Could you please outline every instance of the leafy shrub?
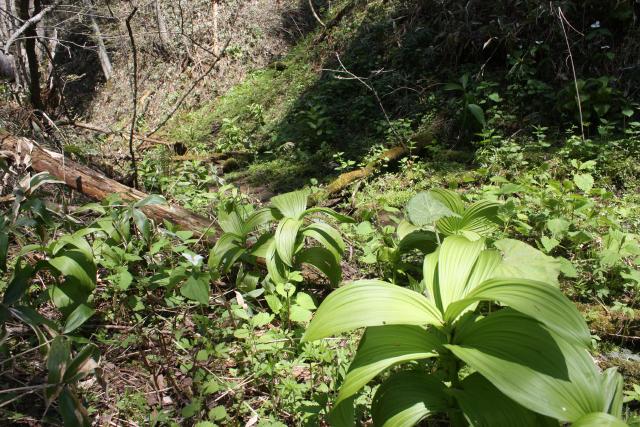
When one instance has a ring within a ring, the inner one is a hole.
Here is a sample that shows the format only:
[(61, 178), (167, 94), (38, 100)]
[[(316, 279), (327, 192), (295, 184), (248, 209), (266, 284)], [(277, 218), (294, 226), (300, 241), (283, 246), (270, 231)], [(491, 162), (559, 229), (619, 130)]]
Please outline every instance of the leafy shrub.
[[(427, 368), (403, 370), (390, 374), (377, 390), (372, 407), (374, 424), (387, 426), (411, 426), (426, 418), (442, 413), (455, 423), (467, 421), (475, 425), (535, 425), (568, 422), (584, 425), (596, 425), (603, 422), (625, 425), (615, 418), (622, 416), (622, 377), (613, 370), (600, 373), (587, 351), (590, 343), (589, 331), (579, 312), (549, 279), (558, 274), (557, 264), (523, 243), (508, 240), (496, 242), (495, 249), (488, 249), (483, 238), (472, 242), (461, 236), (449, 236), (437, 250), (424, 258), (425, 295), (380, 281), (368, 280), (348, 284), (333, 292), (320, 306), (302, 340), (311, 341), (361, 327), (367, 328), (340, 390), (334, 410), (334, 425), (350, 425), (347, 421), (352, 416), (353, 398), (364, 385), (390, 367), (407, 362), (435, 359)], [(481, 302), (488, 302), (489, 312), (485, 311)]]

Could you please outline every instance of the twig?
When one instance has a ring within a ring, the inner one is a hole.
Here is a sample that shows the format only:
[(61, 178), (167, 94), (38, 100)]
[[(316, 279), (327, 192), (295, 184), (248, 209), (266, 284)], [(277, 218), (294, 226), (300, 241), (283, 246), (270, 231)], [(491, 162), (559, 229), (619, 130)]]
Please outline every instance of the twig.
[(135, 129), (137, 118), (137, 94), (138, 90), (137, 71), (137, 51), (135, 43), (135, 40), (131, 26), (131, 21), (138, 9), (135, 6), (125, 21), (130, 40), (133, 58), (133, 105), (133, 111), (130, 131), (129, 140), (129, 150), (131, 158), (131, 163), (133, 175), (133, 187), (137, 189), (138, 187), (137, 167), (134, 148), (133, 146)]
[(373, 86), (367, 83), (363, 78), (356, 75), (347, 69), (344, 65), (338, 53), (336, 51), (336, 57), (344, 73), (350, 76), (351, 78), (356, 80), (363, 84), (367, 89), (371, 91), (376, 99), (381, 110), (388, 124), (391, 131), (400, 139), (400, 136), (393, 127), (391, 123), (390, 118), (385, 109), (381, 99), (377, 92)]
[[(216, 58), (213, 63), (204, 74), (197, 79), (182, 96), (174, 106), (172, 109), (158, 125), (149, 133), (145, 136), (149, 137), (158, 132), (176, 113), (186, 99), (193, 91), (205, 78), (211, 74), (221, 59), (225, 57), (226, 51), (233, 37), (229, 35), (220, 53)], [(244, 3), (240, 3), (240, 5), (235, 12), (234, 17), (230, 20), (234, 22)]]
[(577, 76), (575, 66), (569, 41), (567, 33), (565, 26), (565, 21), (572, 29), (573, 27), (566, 18), (562, 11), (561, 7), (558, 7), (558, 16), (565, 39), (568, 51), (568, 58), (570, 62), (572, 70), (574, 83), (576, 92), (576, 96), (579, 113), (581, 134), (583, 142), (585, 140), (585, 136), (583, 114), (579, 89), (577, 80)]
[(10, 36), (5, 44), (4, 49), (5, 54), (8, 54), (11, 46), (17, 38), (31, 27), (41, 21), (44, 16), (49, 12), (58, 6), (63, 0), (56, 0), (55, 2), (43, 9), (38, 13), (27, 20), (24, 23), (19, 29)]
[(317, 14), (314, 8), (313, 4), (313, 0), (308, 0), (309, 6), (311, 10), (313, 15), (316, 20), (322, 27), (326, 28), (326, 26), (324, 23)]

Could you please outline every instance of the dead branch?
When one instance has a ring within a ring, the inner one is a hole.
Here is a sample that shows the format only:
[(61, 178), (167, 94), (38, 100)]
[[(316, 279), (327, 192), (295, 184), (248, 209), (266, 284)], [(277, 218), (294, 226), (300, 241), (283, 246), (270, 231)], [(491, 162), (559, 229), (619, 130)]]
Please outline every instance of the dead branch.
[(134, 188), (138, 188), (137, 166), (136, 161), (134, 147), (133, 143), (137, 118), (137, 98), (138, 94), (137, 57), (137, 51), (135, 43), (135, 40), (131, 26), (131, 21), (139, 8), (134, 7), (126, 20), (126, 25), (130, 40), (133, 59), (133, 74), (132, 79), (133, 93), (132, 98), (133, 108), (129, 140), (129, 150), (131, 158), (131, 162), (133, 177), (133, 182)]
[(43, 9), (38, 13), (25, 21), (22, 26), (11, 35), (5, 44), (4, 48), (4, 52), (7, 56), (9, 54), (9, 50), (12, 45), (18, 37), (19, 37), (26, 31), (34, 25), (41, 21), (45, 15), (57, 7), (63, 0), (56, 0), (55, 2)]

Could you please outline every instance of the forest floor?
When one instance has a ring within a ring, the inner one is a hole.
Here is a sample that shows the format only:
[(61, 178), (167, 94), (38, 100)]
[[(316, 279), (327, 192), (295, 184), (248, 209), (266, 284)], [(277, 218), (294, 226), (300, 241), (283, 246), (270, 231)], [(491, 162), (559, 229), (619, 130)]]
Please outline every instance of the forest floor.
[[(577, 304), (589, 326), (593, 340), (593, 356), (602, 369), (616, 365), (624, 376), (629, 397), (625, 413), (633, 417), (640, 408), (640, 395), (632, 387), (640, 382), (640, 144), (640, 124), (625, 123), (624, 128), (581, 135), (574, 126), (565, 131), (536, 125), (505, 131), (496, 125), (511, 112), (496, 87), (480, 88), (488, 123), (466, 129), (461, 124), (462, 100), (430, 89), (447, 84), (426, 79), (407, 92), (420, 92), (423, 109), (417, 114), (405, 99), (394, 101), (396, 116), (387, 118), (385, 96), (406, 90), (397, 85), (380, 94), (368, 84), (384, 72), (359, 79), (348, 69), (364, 56), (354, 36), (368, 43), (376, 26), (370, 14), (386, 14), (366, 6), (352, 12), (349, 23), (339, 22), (329, 31), (308, 22), (294, 34), (289, 18), (300, 12), (293, 1), (284, 14), (278, 1), (260, 0), (241, 11), (231, 52), (168, 122), (154, 133), (166, 110), (207, 70), (206, 60), (185, 70), (181, 63), (149, 56), (141, 72), (141, 114), (136, 131), (166, 142), (140, 152), (138, 171), (141, 188), (216, 221), (220, 207), (232, 202), (264, 208), (273, 196), (306, 187), (316, 202), (356, 219), (354, 224), (335, 224), (347, 242), (341, 270), (344, 279), (379, 278), (407, 286), (421, 274), (421, 260), (414, 253), (395, 262), (386, 255), (398, 242), (397, 226), (406, 215), (406, 205), (415, 194), (439, 187), (455, 191), (469, 202), (488, 200), (500, 203), (502, 226), (491, 235), (492, 241), (507, 237), (523, 241), (561, 262), (560, 289)], [(290, 307), (294, 305), (310, 315), (331, 289), (324, 277), (305, 285), (304, 295), (285, 310), (261, 297), (255, 271), (234, 270), (213, 278), (206, 307), (175, 290), (188, 277), (208, 274), (192, 257), (206, 257), (211, 247), (190, 230), (176, 231), (167, 224), (160, 224), (148, 241), (134, 235), (103, 256), (93, 301), (97, 314), (84, 325), (77, 342), (90, 338), (101, 350), (99, 374), (79, 382), (78, 388), (95, 425), (296, 426), (327, 425), (326, 416), (357, 346), (360, 332), (312, 343), (300, 342), (309, 318), (292, 319)], [(123, 132), (129, 124), (126, 55), (122, 54), (114, 81), (98, 89), (83, 120), (109, 128), (114, 134), (64, 130), (66, 155), (100, 167), (111, 176), (126, 182), (130, 177), (129, 162), (112, 160), (128, 153)], [(0, 403), (0, 420), (24, 425), (59, 424), (59, 415), (26, 399), (12, 405)], [(341, 174), (365, 167), (392, 146), (419, 144), (397, 161), (375, 161), (375, 173), (330, 196), (322, 190)], [(16, 387), (30, 385), (33, 377), (44, 374), (44, 363), (26, 360), (0, 371), (1, 380)], [(118, 219), (126, 210), (117, 201), (74, 214), (76, 222), (96, 228), (104, 218)], [(378, 383), (369, 384), (355, 402), (357, 420), (371, 426), (370, 405)], [(49, 186), (51, 193), (43, 195), (50, 205), (79, 205), (87, 201)], [(200, 158), (232, 151), (251, 153), (216, 162)], [(24, 342), (19, 349), (29, 352), (31, 342)], [(27, 334), (27, 327), (12, 332)]]

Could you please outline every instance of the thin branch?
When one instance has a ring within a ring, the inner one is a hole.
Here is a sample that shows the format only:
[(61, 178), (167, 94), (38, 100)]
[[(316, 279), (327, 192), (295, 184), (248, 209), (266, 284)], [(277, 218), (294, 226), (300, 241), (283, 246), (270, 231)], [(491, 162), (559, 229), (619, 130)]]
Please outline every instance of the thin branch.
[(573, 28), (563, 13), (561, 7), (558, 7), (558, 16), (564, 35), (568, 51), (568, 58), (570, 62), (571, 66), (576, 93), (576, 98), (578, 107), (582, 140), (585, 141), (585, 135), (583, 114), (580, 95), (575, 66), (569, 41), (567, 33), (565, 26), (565, 22)]
[[(207, 76), (211, 74), (217, 65), (224, 56), (233, 36), (229, 36), (219, 55), (218, 55), (213, 63), (202, 76), (197, 79), (181, 97), (172, 109), (158, 125), (149, 133), (145, 136), (150, 137), (156, 133), (172, 118), (187, 98), (193, 91)], [(234, 22), (244, 3), (240, 3), (240, 5), (234, 14), (234, 17), (230, 20)]]
[(313, 5), (313, 0), (308, 0), (309, 6), (311, 10), (313, 15), (316, 20), (322, 27), (326, 28), (326, 26), (324, 23), (317, 14)]
[(129, 150), (131, 158), (131, 163), (133, 175), (133, 185), (137, 190), (138, 186), (137, 167), (134, 148), (134, 137), (137, 118), (137, 98), (138, 94), (137, 59), (137, 51), (135, 43), (135, 40), (131, 26), (131, 20), (139, 9), (135, 6), (132, 11), (126, 19), (126, 25), (130, 40), (133, 58), (133, 74), (132, 78), (133, 90), (133, 97), (132, 101), (133, 105), (133, 109), (129, 139)]
[(36, 24), (41, 21), (46, 14), (57, 7), (63, 0), (56, 0), (55, 2), (45, 8), (41, 11), (24, 22), (24, 24), (15, 32), (11, 35), (5, 44), (4, 49), (5, 54), (8, 54), (11, 46), (14, 42), (17, 37), (18, 37), (26, 31), (32, 26)]

